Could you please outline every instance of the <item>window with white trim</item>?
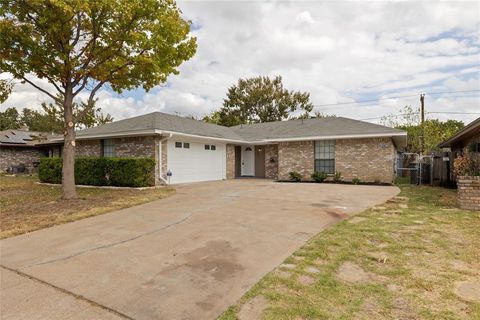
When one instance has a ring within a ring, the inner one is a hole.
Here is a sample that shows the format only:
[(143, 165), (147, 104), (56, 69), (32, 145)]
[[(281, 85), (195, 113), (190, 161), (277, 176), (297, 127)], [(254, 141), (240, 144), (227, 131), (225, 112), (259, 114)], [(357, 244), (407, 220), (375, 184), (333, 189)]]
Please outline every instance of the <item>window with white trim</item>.
[(216, 149), (216, 146), (215, 145), (211, 145), (210, 149), (213, 151), (217, 150)]
[(175, 142), (175, 147), (178, 148), (182, 148), (182, 142)]
[(323, 172), (329, 174), (335, 173), (335, 140), (321, 140), (319, 141), (315, 141), (314, 160), (315, 158), (314, 171)]

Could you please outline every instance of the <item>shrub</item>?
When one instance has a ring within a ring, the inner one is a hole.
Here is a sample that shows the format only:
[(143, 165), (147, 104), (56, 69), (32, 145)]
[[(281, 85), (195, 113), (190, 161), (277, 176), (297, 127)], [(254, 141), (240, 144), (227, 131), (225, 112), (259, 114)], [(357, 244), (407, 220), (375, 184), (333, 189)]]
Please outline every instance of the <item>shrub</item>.
[(480, 175), (480, 157), (476, 153), (470, 152), (466, 152), (466, 154), (458, 156), (454, 161), (454, 172), (456, 176), (476, 176)]
[(356, 177), (355, 176), (352, 180), (352, 182), (354, 185), (358, 185), (360, 183), (360, 179)]
[(327, 174), (323, 172), (318, 171), (314, 171), (316, 172), (312, 173), (311, 177), (315, 182), (320, 183), (324, 181), (327, 177)]
[(298, 172), (294, 171), (290, 171), (292, 172), (289, 172), (289, 175), (290, 181), (299, 182), (302, 180), (302, 175)]
[[(75, 183), (81, 185), (109, 186), (140, 187), (151, 186), (155, 184), (154, 176), (155, 160), (151, 158), (113, 158), (93, 157), (75, 158)], [(39, 173), (39, 178), (41, 182), (56, 183), (61, 183), (62, 171), (62, 158), (43, 158), (40, 160)]]
[(342, 177), (341, 172), (337, 171), (336, 171), (333, 177), (333, 181), (336, 183), (338, 183), (342, 181)]
[(40, 158), (39, 171), (38, 175), (41, 182), (58, 184), (62, 182), (62, 158), (56, 157), (51, 158)]

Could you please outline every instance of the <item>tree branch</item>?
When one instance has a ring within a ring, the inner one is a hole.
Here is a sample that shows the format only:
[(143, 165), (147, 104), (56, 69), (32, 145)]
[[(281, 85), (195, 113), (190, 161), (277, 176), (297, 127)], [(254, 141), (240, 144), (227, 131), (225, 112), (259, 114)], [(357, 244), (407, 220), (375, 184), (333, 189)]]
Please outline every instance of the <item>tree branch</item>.
[(35, 84), (31, 81), (24, 77), (23, 76), (22, 80), (28, 83), (38, 90), (46, 94), (55, 101), (59, 103), (62, 103), (62, 101), (44, 89)]
[(45, 75), (45, 74), (41, 75), (46, 78), (57, 90), (59, 93), (64, 94), (66, 93), (60, 89), (56, 83), (55, 85), (55, 83), (51, 77)]
[(76, 34), (74, 39), (71, 45), (73, 49), (75, 47), (79, 40), (80, 39), (81, 29), (80, 24), (81, 26), (81, 13), (78, 13), (77, 15), (77, 19)]
[(94, 87), (90, 93), (89, 97), (85, 106), (77, 115), (76, 117), (77, 119), (81, 119), (92, 109), (94, 105), (93, 103), (95, 94), (107, 81), (106, 80), (100, 82)]

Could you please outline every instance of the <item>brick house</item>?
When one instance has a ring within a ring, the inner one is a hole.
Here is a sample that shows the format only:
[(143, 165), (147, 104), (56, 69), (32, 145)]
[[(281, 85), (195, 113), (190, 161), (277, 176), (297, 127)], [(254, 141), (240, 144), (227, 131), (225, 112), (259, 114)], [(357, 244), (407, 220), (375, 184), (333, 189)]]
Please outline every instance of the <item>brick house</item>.
[(0, 172), (6, 172), (10, 169), (15, 167), (18, 168), (23, 168), (27, 171), (32, 171), (39, 161), (40, 158), (47, 155), (48, 149), (36, 146), (40, 141), (47, 138), (45, 133), (35, 132), (24, 130), (6, 130), (4, 131), (0, 131)]
[[(470, 157), (477, 160), (476, 164), (480, 163), (480, 119), (479, 117), (454, 135), (439, 145), (449, 157), (445, 159), (450, 159), (446, 163), (448, 169), (449, 179), (456, 182), (458, 187), (457, 194), (458, 194), (457, 199), (460, 208), (464, 209), (480, 211), (480, 176), (475, 176), (459, 177), (455, 176), (454, 168), (454, 160), (455, 158), (468, 152)], [(480, 172), (480, 168), (477, 165), (476, 172)]]
[(478, 156), (480, 155), (480, 118), (477, 118), (451, 137), (440, 144), (439, 147), (448, 155), (450, 167), (453, 167), (449, 170), (450, 180), (455, 181), (456, 179), (453, 168), (454, 159), (459, 156), (464, 154), (467, 151)]
[[(225, 127), (168, 114), (156, 112), (84, 130), (77, 132), (76, 156), (133, 157), (151, 157), (156, 159), (157, 166), (155, 173), (157, 183), (179, 183), (252, 177), (285, 180), (289, 180), (289, 172), (296, 171), (302, 174), (304, 180), (310, 180), (310, 175), (315, 171), (321, 171), (332, 174), (339, 170), (346, 181), (357, 178), (364, 182), (393, 183), (396, 150), (406, 146), (406, 132), (370, 123), (339, 117), (332, 117), (285, 121)], [(50, 147), (49, 155), (61, 155), (62, 138), (57, 138), (41, 145)]]

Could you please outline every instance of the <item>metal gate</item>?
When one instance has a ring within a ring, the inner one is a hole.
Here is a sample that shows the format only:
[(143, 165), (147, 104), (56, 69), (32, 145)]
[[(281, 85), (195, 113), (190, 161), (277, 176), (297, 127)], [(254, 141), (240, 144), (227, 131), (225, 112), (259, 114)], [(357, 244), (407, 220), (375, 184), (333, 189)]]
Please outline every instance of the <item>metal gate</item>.
[(395, 165), (396, 183), (408, 183), (418, 185), (433, 185), (434, 161), (434, 155), (423, 155), (416, 153), (408, 153), (397, 153), (397, 159)]

